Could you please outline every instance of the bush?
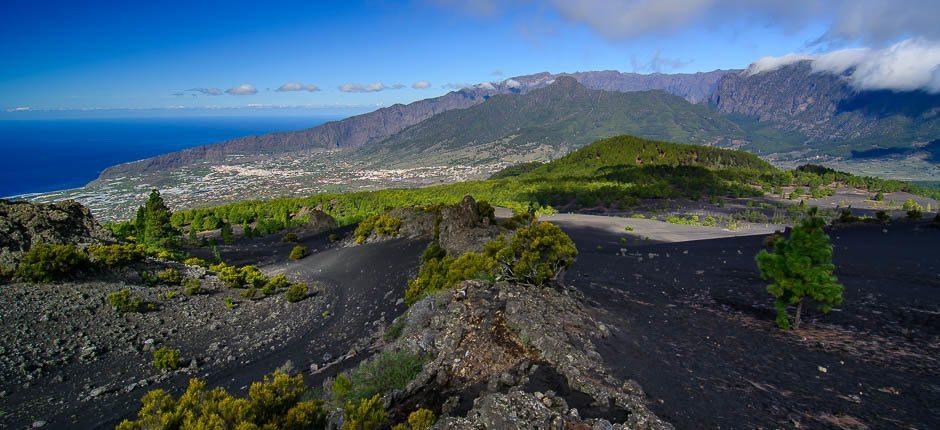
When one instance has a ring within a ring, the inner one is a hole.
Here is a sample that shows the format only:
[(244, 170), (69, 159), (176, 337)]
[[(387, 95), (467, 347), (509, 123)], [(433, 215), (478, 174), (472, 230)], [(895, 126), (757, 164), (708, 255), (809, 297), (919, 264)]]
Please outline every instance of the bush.
[(289, 287), (285, 293), (285, 297), (288, 302), (293, 303), (301, 301), (307, 298), (309, 293), (309, 290), (307, 285), (303, 283), (294, 283)]
[(796, 311), (793, 321), (795, 329), (800, 327), (802, 307), (806, 298), (810, 297), (824, 313), (842, 302), (843, 285), (839, 284), (833, 273), (835, 267), (832, 263), (833, 250), (829, 237), (823, 230), (824, 221), (816, 215), (816, 210), (811, 210), (808, 216), (797, 226), (792, 231), (788, 238), (781, 238), (774, 242), (772, 253), (762, 249), (756, 258), (762, 277), (774, 281), (766, 287), (768, 292), (775, 297), (776, 319), (778, 326), (785, 329), (790, 327), (789, 306), (796, 306)]
[(201, 281), (197, 279), (193, 278), (189, 278), (184, 281), (183, 286), (183, 291), (185, 295), (189, 296), (201, 294), (202, 290)]
[(891, 219), (887, 212), (882, 210), (880, 210), (876, 212), (875, 217), (878, 221), (882, 223), (886, 223), (890, 221)]
[(393, 236), (397, 234), (401, 225), (401, 220), (387, 214), (382, 214), (365, 219), (358, 225), (354, 233), (355, 239), (357, 243), (363, 243), (369, 236), (373, 234), (381, 236)]
[(90, 263), (86, 254), (74, 245), (68, 244), (36, 244), (31, 247), (21, 260), (15, 272), (15, 276), (24, 280), (34, 282), (50, 282), (64, 278), (89, 267)]
[(300, 260), (308, 255), (308, 248), (303, 245), (297, 245), (293, 247), (290, 253), (289, 258), (293, 260)]
[(124, 289), (119, 291), (110, 293), (107, 297), (108, 303), (115, 309), (120, 312), (144, 312), (148, 310), (153, 310), (153, 306), (144, 302), (138, 298), (132, 295), (128, 289)]
[(179, 369), (180, 365), (180, 351), (164, 347), (162, 347), (155, 350), (153, 354), (153, 364), (156, 369), (166, 372), (167, 371), (171, 371)]
[(917, 220), (921, 218), (923, 213), (923, 207), (914, 200), (913, 199), (909, 199), (903, 203), (902, 209), (907, 212), (907, 217), (912, 220)]
[(103, 267), (112, 268), (126, 266), (130, 264), (138, 262), (144, 259), (146, 255), (146, 250), (142, 245), (128, 244), (113, 244), (111, 245), (92, 245), (88, 247), (87, 251), (91, 261)]
[(489, 223), (495, 224), (496, 220), (495, 215), (495, 208), (486, 201), (481, 201), (476, 202), (477, 211), (480, 217), (480, 221), (483, 222), (486, 218), (491, 222)]
[(375, 395), (370, 398), (347, 402), (344, 411), (344, 417), (342, 430), (378, 430), (386, 426), (388, 422), (387, 414), (382, 405), (380, 395)]
[(338, 234), (334, 233), (330, 233), (328, 236), (329, 243), (330, 242), (336, 242), (340, 240), (340, 238)]
[(206, 268), (209, 266), (207, 261), (197, 257), (190, 257), (186, 259), (185, 259), (183, 263), (189, 266), (194, 266)]
[(423, 253), (421, 261), (426, 262), (433, 259), (443, 259), (446, 255), (446, 251), (442, 248), (437, 240), (433, 240), (428, 246)]
[(183, 281), (183, 276), (177, 269), (173, 268), (166, 268), (156, 274), (157, 279), (165, 284), (170, 285), (180, 285)]
[(398, 424), (391, 429), (393, 430), (429, 430), (437, 420), (433, 412), (427, 409), (422, 408), (410, 413), (407, 419), (407, 424)]
[(288, 243), (297, 242), (298, 240), (298, 236), (294, 233), (286, 233), (282, 238), (282, 242), (284, 243)]
[(235, 397), (221, 388), (208, 390), (204, 381), (195, 378), (190, 380), (189, 388), (177, 399), (161, 389), (151, 391), (142, 398), (142, 406), (135, 421), (125, 420), (117, 426), (117, 430), (134, 430), (157, 429), (170, 430), (193, 429), (273, 429), (296, 430), (321, 430), (326, 428), (327, 412), (319, 400), (302, 400), (307, 391), (302, 375), (290, 376), (282, 372), (276, 372), (260, 381), (253, 383), (246, 398)]
[(884, 194), (881, 192), (877, 192), (873, 198), (874, 201), (884, 201)]
[(210, 267), (210, 268), (218, 273), (219, 279), (227, 286), (231, 288), (242, 288), (246, 287), (263, 288), (268, 281), (268, 278), (260, 270), (253, 266), (249, 265), (238, 268), (221, 263)]
[(496, 266), (494, 259), (475, 252), (468, 252), (457, 258), (447, 256), (441, 259), (432, 259), (425, 262), (419, 270), (418, 276), (410, 282), (405, 294), (405, 303), (410, 306), (427, 295), (443, 290), (452, 288), (462, 281), (470, 279), (491, 277)]
[(547, 222), (537, 222), (519, 229), (510, 239), (503, 234), (485, 246), (485, 255), (495, 261), (498, 270), (506, 279), (516, 282), (535, 285), (542, 285), (546, 282), (556, 278), (558, 274), (572, 264), (578, 252), (573, 242), (559, 227)]
[(421, 356), (405, 351), (397, 351), (395, 352), (384, 352), (367, 361), (363, 362), (348, 374), (341, 374), (334, 380), (332, 393), (333, 399), (339, 402), (354, 400), (365, 399), (376, 395), (380, 396), (390, 391), (402, 389), (419, 374), (425, 361)]

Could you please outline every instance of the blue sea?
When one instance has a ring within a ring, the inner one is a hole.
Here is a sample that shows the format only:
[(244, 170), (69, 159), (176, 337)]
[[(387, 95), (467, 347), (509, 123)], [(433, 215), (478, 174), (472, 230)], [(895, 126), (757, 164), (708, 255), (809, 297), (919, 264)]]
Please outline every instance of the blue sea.
[(0, 120), (0, 196), (10, 196), (59, 190), (80, 187), (95, 179), (102, 170), (113, 165), (145, 158), (190, 147), (222, 141), (237, 137), (277, 131), (297, 130), (315, 126), (338, 117), (289, 116), (285, 117), (258, 116), (254, 117), (218, 116), (218, 117), (83, 119), (27, 120)]

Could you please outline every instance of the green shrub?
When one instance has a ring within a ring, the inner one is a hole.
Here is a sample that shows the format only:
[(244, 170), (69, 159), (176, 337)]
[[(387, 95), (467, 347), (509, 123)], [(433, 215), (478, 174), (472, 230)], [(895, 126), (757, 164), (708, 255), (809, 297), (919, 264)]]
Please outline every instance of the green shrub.
[(558, 274), (572, 264), (578, 252), (573, 242), (559, 227), (547, 222), (537, 222), (519, 229), (510, 239), (503, 234), (485, 246), (484, 256), (494, 259), (497, 266), (497, 271), (506, 279), (524, 284), (541, 285), (550, 280), (555, 279)]
[(247, 430), (254, 429), (311, 430), (324, 430), (327, 423), (327, 412), (320, 400), (303, 400), (307, 391), (302, 375), (290, 376), (282, 372), (276, 372), (260, 381), (251, 384), (247, 397), (243, 398), (233, 396), (221, 388), (207, 389), (205, 382), (195, 378), (191, 379), (188, 388), (178, 399), (161, 389), (150, 391), (142, 398), (142, 406), (135, 420), (125, 420), (117, 426), (117, 430), (138, 430), (159, 429), (164, 430), (219, 429)]
[(108, 294), (107, 299), (108, 303), (116, 310), (123, 313), (128, 312), (143, 312), (154, 309), (153, 305), (144, 302), (138, 298), (132, 295), (128, 289), (122, 289), (122, 290)]
[(490, 222), (490, 223), (495, 224), (496, 220), (495, 215), (495, 208), (486, 201), (481, 200), (476, 202), (476, 208), (478, 213), (480, 217), (481, 222), (487, 218)]
[(401, 317), (393, 321), (387, 328), (383, 334), (383, 338), (386, 342), (390, 342), (395, 340), (400, 337), (404, 328), (406, 322), (405, 318)]
[(336, 242), (340, 240), (340, 236), (339, 235), (334, 233), (330, 233), (328, 236), (329, 243), (330, 242)]
[(407, 419), (407, 424), (398, 424), (393, 426), (392, 430), (428, 430), (433, 426), (436, 421), (435, 414), (430, 410), (422, 408), (410, 413)]
[(884, 201), (884, 195), (882, 192), (878, 192), (873, 198), (874, 201)]
[(397, 235), (401, 225), (401, 220), (387, 214), (383, 214), (364, 219), (356, 228), (354, 235), (356, 242), (361, 244), (373, 234), (380, 236), (392, 236)]
[(297, 245), (292, 248), (290, 253), (289, 258), (293, 260), (300, 260), (308, 255), (308, 248), (303, 245)]
[(297, 242), (298, 240), (298, 236), (294, 233), (286, 233), (282, 238), (282, 242), (285, 243), (290, 243)]
[(887, 212), (883, 210), (880, 210), (876, 212), (875, 217), (878, 221), (882, 223), (886, 223), (890, 221), (891, 217), (887, 214)]
[(110, 245), (92, 245), (88, 247), (87, 251), (91, 261), (103, 267), (112, 268), (126, 266), (143, 260), (146, 256), (146, 250), (142, 245), (130, 244), (112, 244)]
[(67, 277), (90, 266), (90, 262), (86, 254), (74, 245), (66, 244), (36, 244), (31, 247), (21, 260), (15, 272), (15, 277), (32, 282), (50, 282)]
[(183, 282), (184, 278), (182, 274), (178, 270), (174, 268), (167, 268), (160, 271), (156, 274), (156, 278), (161, 282), (168, 285), (179, 285)]
[(199, 267), (208, 268), (209, 266), (207, 261), (203, 259), (196, 257), (190, 257), (185, 259), (183, 263), (189, 266), (195, 266)]
[(231, 297), (226, 297), (223, 302), (225, 307), (230, 310), (234, 309), (236, 307), (236, 303), (234, 301)]
[(762, 277), (773, 281), (766, 289), (775, 298), (776, 318), (777, 325), (785, 329), (790, 327), (789, 306), (796, 306), (796, 311), (793, 321), (793, 327), (800, 328), (802, 307), (806, 298), (810, 297), (824, 313), (842, 302), (843, 285), (839, 284), (833, 273), (835, 267), (832, 263), (833, 250), (829, 237), (823, 230), (825, 222), (817, 216), (815, 210), (811, 210), (809, 215), (797, 226), (792, 231), (788, 238), (780, 238), (774, 242), (772, 253), (762, 249), (756, 258)]
[(362, 363), (348, 374), (339, 375), (334, 381), (332, 394), (334, 400), (339, 402), (369, 398), (375, 395), (382, 395), (392, 390), (401, 390), (420, 373), (425, 361), (422, 357), (407, 351), (397, 351), (395, 352), (384, 352)]
[(348, 401), (345, 406), (342, 430), (379, 430), (386, 426), (388, 422), (387, 414), (382, 405), (381, 398), (378, 394), (367, 399), (361, 399), (357, 401)]
[(289, 287), (285, 293), (285, 297), (288, 302), (293, 303), (301, 301), (307, 298), (309, 294), (309, 290), (307, 285), (303, 283), (294, 283)]
[(433, 240), (428, 246), (423, 253), (421, 261), (426, 262), (433, 259), (443, 259), (446, 255), (446, 251), (442, 248), (437, 240)]
[(231, 288), (242, 288), (246, 287), (263, 288), (268, 281), (267, 276), (254, 266), (248, 265), (238, 268), (221, 263), (216, 265), (211, 266), (210, 269), (216, 271), (220, 280), (227, 286)]
[(156, 369), (166, 372), (167, 371), (171, 371), (179, 369), (180, 365), (180, 351), (164, 347), (156, 349), (153, 353), (153, 364)]
[(913, 199), (909, 199), (903, 203), (902, 209), (907, 212), (907, 217), (912, 220), (917, 220), (921, 218), (923, 213), (923, 207), (914, 200)]
[(183, 283), (183, 290), (184, 294), (188, 296), (197, 295), (202, 293), (202, 285), (200, 280), (193, 278), (187, 278)]
[(495, 261), (491, 258), (487, 257), (480, 253), (468, 252), (455, 259), (449, 256), (439, 259), (431, 259), (422, 264), (417, 277), (410, 281), (405, 293), (405, 303), (410, 306), (425, 296), (443, 290), (452, 288), (460, 282), (465, 280), (490, 276), (495, 268)]

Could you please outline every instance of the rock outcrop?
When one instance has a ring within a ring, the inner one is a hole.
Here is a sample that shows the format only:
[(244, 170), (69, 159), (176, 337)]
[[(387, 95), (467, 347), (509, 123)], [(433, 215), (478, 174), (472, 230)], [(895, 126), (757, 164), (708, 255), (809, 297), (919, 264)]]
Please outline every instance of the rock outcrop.
[(460, 203), (453, 206), (444, 207), (441, 211), (441, 219), (439, 227), (439, 245), (451, 255), (458, 255), (471, 251), (481, 251), (486, 243), (507, 230), (495, 224), (491, 218), (480, 213), (477, 202), (470, 196), (465, 196)]
[(313, 234), (329, 231), (338, 228), (338, 225), (335, 219), (330, 215), (319, 209), (312, 209), (304, 206), (293, 215), (294, 218), (308, 218), (307, 223), (300, 227), (302, 230)]
[(86, 207), (74, 201), (65, 201), (48, 204), (4, 200), (0, 199), (0, 264), (4, 267), (12, 267), (16, 265), (23, 254), (36, 243), (65, 244), (87, 244), (112, 241), (110, 233), (99, 225)]
[(431, 357), (420, 373), (404, 390), (393, 392), (386, 400), (394, 415), (401, 416), (420, 407), (441, 411), (439, 427), (445, 429), (517, 429), (542, 428), (557, 429), (582, 428), (667, 429), (672, 427), (653, 414), (646, 406), (643, 393), (635, 382), (618, 380), (607, 371), (592, 341), (609, 333), (606, 327), (592, 318), (588, 309), (567, 289), (525, 287), (513, 284), (466, 281), (455, 290), (438, 293), (418, 302), (403, 316), (404, 324), (400, 337), (385, 347), (389, 350), (404, 350)]

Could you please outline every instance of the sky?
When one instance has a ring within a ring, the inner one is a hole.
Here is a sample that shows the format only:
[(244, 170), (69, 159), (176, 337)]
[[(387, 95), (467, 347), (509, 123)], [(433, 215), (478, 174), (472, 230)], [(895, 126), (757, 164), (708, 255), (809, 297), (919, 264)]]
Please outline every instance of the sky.
[(940, 27), (934, 21), (940, 14), (940, 0), (658, 0), (468, 0), (247, 2), (144, 2), (5, 0), (0, 7), (0, 108), (8, 119), (19, 114), (68, 110), (93, 112), (116, 109), (203, 112), (221, 108), (253, 108), (304, 107), (330, 113), (364, 110), (436, 96), (462, 86), (543, 71), (564, 72), (611, 69), (639, 73), (685, 73), (733, 68), (765, 70), (799, 59), (815, 60), (820, 70), (841, 73), (858, 71), (858, 85), (940, 90)]

